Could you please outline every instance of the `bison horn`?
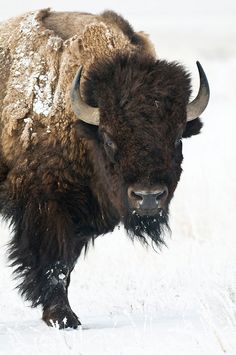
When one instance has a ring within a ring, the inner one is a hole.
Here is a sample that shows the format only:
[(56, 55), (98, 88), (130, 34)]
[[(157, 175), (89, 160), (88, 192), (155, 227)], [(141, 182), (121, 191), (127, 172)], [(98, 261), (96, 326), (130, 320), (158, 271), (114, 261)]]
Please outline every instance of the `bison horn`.
[(80, 66), (74, 78), (71, 89), (70, 94), (71, 104), (73, 112), (76, 114), (79, 119), (89, 124), (95, 125), (99, 125), (99, 109), (90, 106), (84, 102), (81, 96), (80, 89), (80, 82), (82, 70), (83, 66)]
[(201, 115), (207, 106), (209, 99), (210, 95), (210, 91), (208, 81), (205, 73), (200, 63), (197, 61), (196, 63), (198, 68), (200, 79), (200, 86), (199, 91), (196, 98), (190, 103), (187, 106), (187, 121), (190, 121), (195, 119)]

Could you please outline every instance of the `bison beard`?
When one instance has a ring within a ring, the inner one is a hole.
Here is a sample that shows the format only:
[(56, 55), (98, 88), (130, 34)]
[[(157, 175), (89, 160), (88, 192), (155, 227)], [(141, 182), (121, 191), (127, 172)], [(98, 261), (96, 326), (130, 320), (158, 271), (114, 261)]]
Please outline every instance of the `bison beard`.
[(165, 244), (163, 237), (164, 237), (166, 231), (170, 231), (168, 223), (168, 212), (161, 210), (159, 214), (155, 216), (141, 216), (136, 213), (129, 213), (124, 219), (123, 223), (126, 230), (129, 236), (133, 239), (136, 237), (143, 243), (148, 245), (148, 239), (149, 237), (156, 246), (161, 247), (161, 245)]

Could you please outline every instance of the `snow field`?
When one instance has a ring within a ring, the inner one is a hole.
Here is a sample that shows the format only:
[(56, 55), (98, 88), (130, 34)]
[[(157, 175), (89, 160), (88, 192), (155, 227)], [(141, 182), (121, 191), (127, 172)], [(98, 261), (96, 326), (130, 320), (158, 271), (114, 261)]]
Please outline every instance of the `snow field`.
[(143, 12), (143, 6), (124, 2), (117, 4), (113, 1), (93, 4), (89, 1), (80, 5), (77, 1), (66, 2), (42, 1), (32, 4), (28, 0), (21, 4), (12, 0), (5, 5), (0, 16), (3, 19), (36, 7), (52, 7), (59, 10), (70, 8), (98, 12), (106, 8), (116, 9), (127, 17), (135, 28), (149, 32), (155, 44), (159, 57), (182, 62), (193, 74), (194, 97), (198, 87), (198, 76), (195, 61), (199, 59), (207, 74), (211, 89), (211, 98), (209, 106), (203, 115), (204, 127), (201, 135), (184, 141), (184, 171), (171, 206), (171, 220), (172, 236), (166, 236), (167, 247), (156, 253), (151, 247), (147, 250), (137, 243), (132, 243), (126, 236), (122, 227), (111, 234), (98, 238), (85, 259), (80, 259), (73, 274), (70, 289), (71, 306), (83, 322), (83, 328), (76, 331), (63, 331), (47, 328), (40, 319), (41, 309), (30, 309), (17, 294), (10, 269), (7, 265), (6, 246), (11, 234), (3, 223), (0, 228), (0, 354), (31, 354), (122, 355), (183, 355), (236, 354), (236, 259), (235, 226), (236, 190), (235, 144), (236, 112), (235, 100), (236, 94), (236, 47), (235, 2), (227, 1), (222, 5), (200, 1), (196, 10), (192, 1), (182, 0), (169, 9), (167, 4), (148, 1)]

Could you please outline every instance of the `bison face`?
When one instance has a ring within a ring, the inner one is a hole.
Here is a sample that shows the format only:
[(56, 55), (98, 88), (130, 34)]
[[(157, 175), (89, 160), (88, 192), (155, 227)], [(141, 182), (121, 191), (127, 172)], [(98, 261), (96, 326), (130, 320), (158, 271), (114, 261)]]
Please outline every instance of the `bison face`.
[[(72, 107), (80, 119), (77, 124), (79, 138), (85, 138), (89, 146), (89, 154), (93, 169), (91, 177), (93, 190), (104, 209), (114, 209), (130, 234), (135, 235), (145, 240), (146, 235), (150, 236), (157, 244), (161, 242), (161, 229), (167, 225), (168, 219), (168, 208), (181, 174), (182, 152), (182, 138), (199, 133), (202, 125), (198, 117), (199, 109), (199, 98), (201, 98), (201, 111), (209, 99), (199, 91), (198, 97), (189, 105), (190, 87), (190, 77), (180, 65), (163, 61), (155, 61), (151, 58), (138, 55), (134, 56), (119, 55), (109, 60), (96, 63), (90, 69), (85, 80), (84, 93), (86, 100), (90, 106), (83, 101), (78, 91), (78, 86), (80, 75), (75, 79), (71, 95), (72, 99)], [(189, 122), (188, 116), (192, 116)], [(205, 88), (208, 89), (206, 81)]]

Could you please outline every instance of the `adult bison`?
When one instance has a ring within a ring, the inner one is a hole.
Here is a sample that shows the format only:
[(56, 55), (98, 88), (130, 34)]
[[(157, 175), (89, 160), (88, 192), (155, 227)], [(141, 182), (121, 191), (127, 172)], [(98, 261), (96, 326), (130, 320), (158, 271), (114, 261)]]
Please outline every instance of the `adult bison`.
[(0, 158), (0, 208), (2, 216), (12, 222), (13, 236), (10, 246), (10, 259), (21, 281), (19, 287), (21, 294), (35, 306), (43, 305), (43, 319), (48, 325), (59, 324), (59, 328), (70, 327), (76, 328), (80, 323), (70, 306), (67, 295), (71, 272), (82, 249), (87, 247), (88, 243), (99, 235), (112, 231), (119, 222), (123, 223), (129, 235), (145, 242), (149, 238), (159, 246), (163, 241), (161, 232), (168, 224), (168, 208), (181, 174), (182, 152), (182, 139), (199, 133), (202, 125), (199, 116), (207, 106), (209, 95), (207, 79), (199, 62), (200, 87), (197, 97), (189, 103), (191, 91), (190, 76), (181, 65), (157, 59), (153, 46), (145, 34), (134, 32), (132, 28), (123, 18), (112, 12), (105, 12), (98, 16), (82, 13), (59, 13), (43, 10), (9, 20), (0, 24), (0, 129), (1, 135)]

